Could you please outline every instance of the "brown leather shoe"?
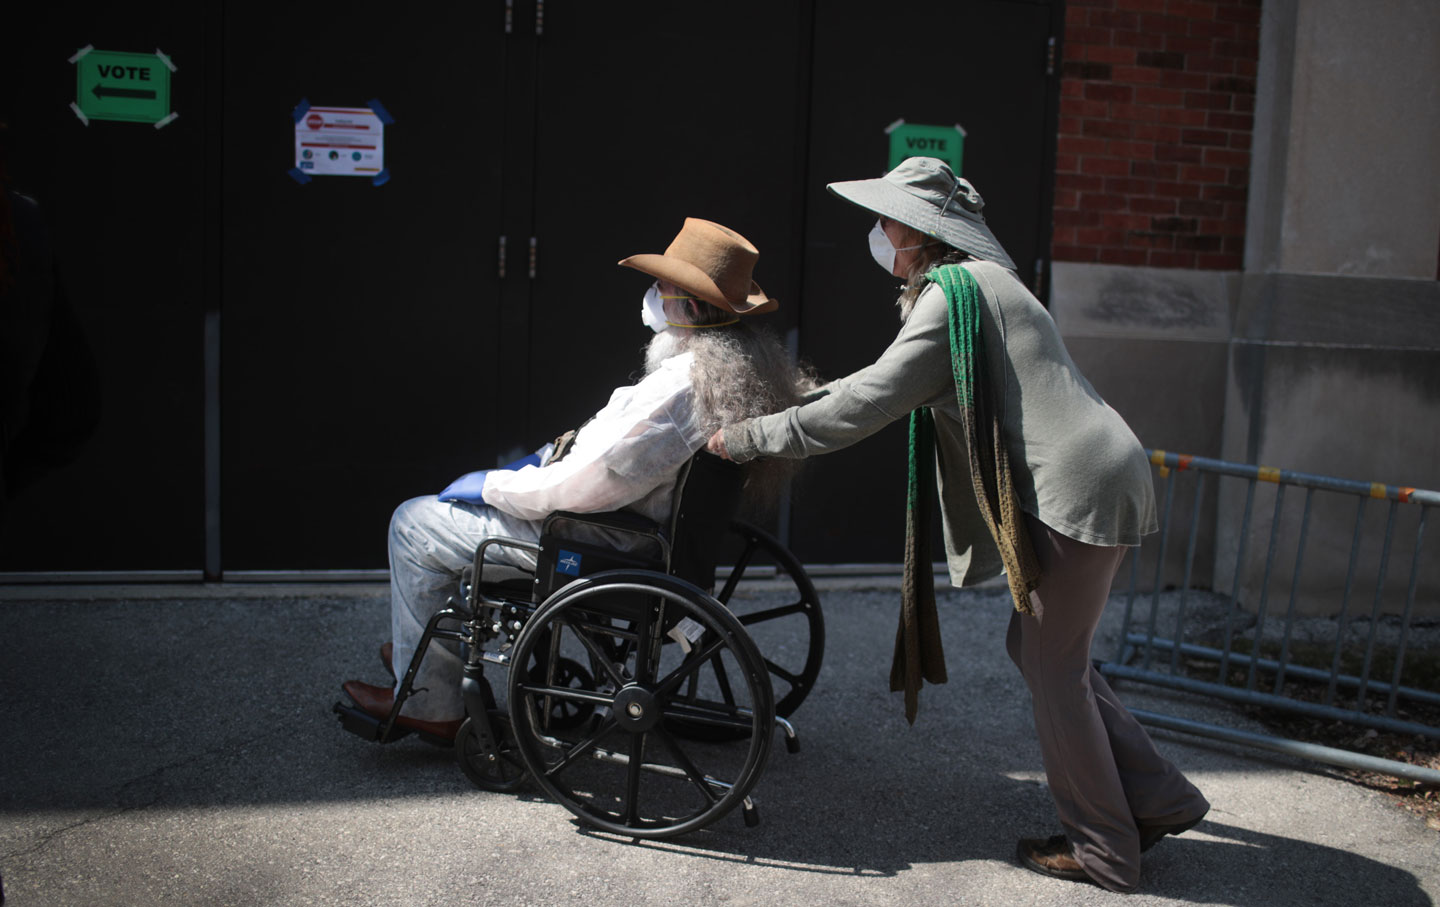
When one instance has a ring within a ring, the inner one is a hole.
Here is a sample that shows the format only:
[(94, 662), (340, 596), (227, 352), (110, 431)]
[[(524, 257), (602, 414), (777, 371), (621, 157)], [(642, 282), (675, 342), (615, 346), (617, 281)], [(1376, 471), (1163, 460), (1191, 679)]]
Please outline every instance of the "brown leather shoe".
[(1056, 835), (1046, 839), (1020, 839), (1017, 848), (1017, 857), (1022, 866), (1038, 873), (1060, 879), (1088, 882), (1092, 881), (1074, 855), (1065, 835)]
[(1166, 835), (1178, 835), (1189, 830), (1199, 823), (1204, 818), (1205, 812), (1200, 815), (1188, 821), (1166, 825), (1153, 825), (1137, 824), (1140, 840), (1140, 848), (1142, 852), (1148, 851)]
[[(388, 717), (394, 701), (392, 688), (376, 686), (353, 680), (344, 683), (341, 688), (359, 708), (372, 716), (383, 720)], [(440, 722), (420, 720), (402, 715), (397, 717), (397, 723), (400, 727), (420, 732), (444, 740), (453, 741), (464, 719)]]
[(386, 642), (380, 648), (379, 653), (381, 661), (387, 672), (391, 676), (393, 681), (395, 676), (392, 664), (393, 650), (393, 642)]

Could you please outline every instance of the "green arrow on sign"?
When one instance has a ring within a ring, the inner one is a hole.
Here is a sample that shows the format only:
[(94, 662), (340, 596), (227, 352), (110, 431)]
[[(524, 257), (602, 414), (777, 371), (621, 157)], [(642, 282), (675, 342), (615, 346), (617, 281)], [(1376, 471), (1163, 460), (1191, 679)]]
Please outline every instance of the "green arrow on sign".
[(76, 111), (87, 124), (90, 119), (142, 122), (160, 125), (172, 119), (170, 108), (170, 88), (173, 65), (166, 56), (157, 51), (149, 54), (93, 50), (87, 46), (70, 59), (76, 65), (77, 80)]
[(110, 88), (97, 84), (93, 89), (93, 93), (98, 100), (106, 97), (156, 99), (156, 92), (152, 90), (145, 90), (118, 88)]

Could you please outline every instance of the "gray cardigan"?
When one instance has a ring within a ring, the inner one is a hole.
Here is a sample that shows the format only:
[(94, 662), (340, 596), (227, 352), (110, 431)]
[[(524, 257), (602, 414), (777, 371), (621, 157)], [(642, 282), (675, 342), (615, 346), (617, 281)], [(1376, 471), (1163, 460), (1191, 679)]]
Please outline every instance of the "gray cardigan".
[[(985, 374), (1001, 412), (1001, 424), (1022, 509), (1059, 533), (1084, 543), (1102, 546), (1134, 546), (1157, 529), (1151, 468), (1142, 446), (1123, 419), (1103, 401), (1071, 360), (1051, 316), (1009, 270), (989, 261), (966, 262), (983, 298), (979, 319), (986, 353)], [(781, 412), (728, 426), (723, 436), (730, 456), (741, 463), (759, 456), (806, 457), (845, 448), (923, 405), (935, 415), (937, 472), (949, 569), (953, 583), (966, 586), (1000, 574), (1003, 565), (975, 501), (951, 366), (947, 304), (943, 291), (933, 284), (922, 293), (894, 341), (875, 363), (825, 386), (813, 400)]]

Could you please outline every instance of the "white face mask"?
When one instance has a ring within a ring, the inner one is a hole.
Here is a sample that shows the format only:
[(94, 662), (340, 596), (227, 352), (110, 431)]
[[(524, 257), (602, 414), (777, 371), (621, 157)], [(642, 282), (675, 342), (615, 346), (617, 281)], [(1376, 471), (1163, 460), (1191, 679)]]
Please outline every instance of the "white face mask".
[(642, 320), (644, 324), (657, 334), (675, 326), (683, 327), (687, 325), (673, 325), (669, 323), (664, 310), (664, 301), (671, 299), (690, 300), (696, 298), (689, 295), (674, 295), (666, 296), (661, 294), (658, 281), (646, 292), (642, 302)]
[(642, 320), (644, 324), (657, 334), (666, 330), (668, 326), (663, 307), (663, 302), (658, 285), (653, 283), (644, 296), (642, 303)]
[(877, 220), (868, 237), (871, 254), (875, 261), (889, 274), (894, 276), (895, 260), (898, 251), (910, 251), (921, 248), (924, 244), (909, 246), (898, 249), (894, 247), (890, 239), (882, 228), (881, 221)]

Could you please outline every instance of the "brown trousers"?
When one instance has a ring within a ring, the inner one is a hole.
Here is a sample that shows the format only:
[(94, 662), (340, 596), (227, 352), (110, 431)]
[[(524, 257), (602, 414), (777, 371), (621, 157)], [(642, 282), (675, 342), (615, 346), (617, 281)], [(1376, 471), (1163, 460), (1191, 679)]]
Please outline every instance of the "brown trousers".
[(1123, 892), (1135, 888), (1140, 876), (1140, 843), (1137, 825), (1169, 825), (1203, 816), (1210, 806), (1198, 789), (1159, 753), (1138, 721), (1127, 711), (1091, 663), (1092, 639), (1126, 548), (1091, 546), (1066, 537), (1027, 515), (1026, 520), (1043, 573), (1039, 587), (1032, 595), (1035, 617), (1013, 613), (1007, 636), (1007, 651), (1021, 671), (1032, 695), (1034, 719), (1048, 783), (1060, 820), (1075, 855), (1090, 876), (1106, 888)]

